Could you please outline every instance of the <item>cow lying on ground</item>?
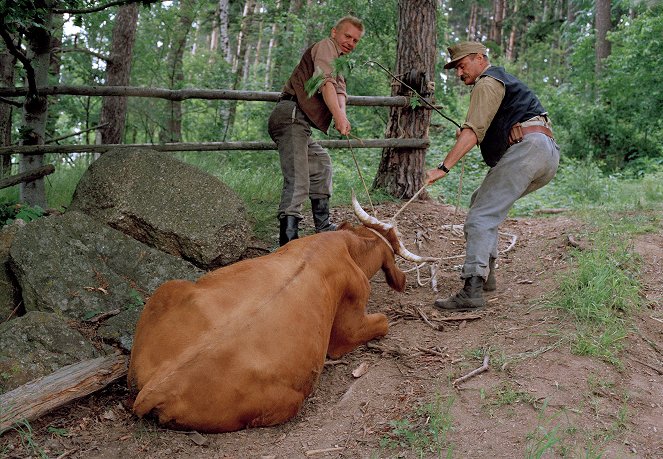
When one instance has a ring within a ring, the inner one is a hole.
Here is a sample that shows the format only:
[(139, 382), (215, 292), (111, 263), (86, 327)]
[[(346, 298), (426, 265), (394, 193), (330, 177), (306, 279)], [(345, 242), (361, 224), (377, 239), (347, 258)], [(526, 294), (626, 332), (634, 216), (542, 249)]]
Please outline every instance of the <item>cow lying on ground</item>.
[(408, 252), (399, 240), (394, 228), (366, 214), (353, 198), (354, 208), (364, 226), (353, 226), (345, 221), (337, 231), (318, 234), (292, 241), (273, 253), (218, 269), (203, 276), (195, 283), (182, 280), (168, 281), (157, 289), (147, 303), (138, 322), (131, 355), (128, 379), (130, 389), (139, 390), (132, 409), (139, 416), (156, 415), (160, 423), (171, 428), (215, 432), (232, 431), (248, 427), (275, 425), (286, 421), (295, 415), (314, 388), (322, 371), (326, 355), (336, 359), (372, 339), (384, 336), (389, 328), (385, 314), (365, 314), (370, 290), (369, 279), (381, 268), (389, 285), (398, 292), (405, 289), (405, 274), (395, 265), (395, 253), (418, 263), (424, 259)]

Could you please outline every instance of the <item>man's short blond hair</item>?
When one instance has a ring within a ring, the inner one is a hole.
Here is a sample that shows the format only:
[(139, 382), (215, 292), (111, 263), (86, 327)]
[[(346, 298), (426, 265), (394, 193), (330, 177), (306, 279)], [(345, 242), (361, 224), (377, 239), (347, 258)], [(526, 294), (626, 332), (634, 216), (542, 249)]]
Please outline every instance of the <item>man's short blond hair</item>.
[(356, 27), (357, 29), (361, 31), (362, 35), (364, 34), (364, 26), (361, 20), (355, 16), (347, 15), (338, 20), (334, 27), (336, 29), (337, 29), (344, 23), (349, 23)]

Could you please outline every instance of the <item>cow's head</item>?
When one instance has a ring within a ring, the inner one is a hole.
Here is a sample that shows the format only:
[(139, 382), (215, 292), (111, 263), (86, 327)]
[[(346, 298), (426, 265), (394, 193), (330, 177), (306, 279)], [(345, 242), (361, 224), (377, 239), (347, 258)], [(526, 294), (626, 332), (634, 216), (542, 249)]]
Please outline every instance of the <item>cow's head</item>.
[[(370, 215), (362, 208), (353, 191), (352, 196), (352, 203), (355, 214), (363, 225), (382, 239), (387, 246), (390, 247), (394, 255), (398, 255), (404, 259), (419, 264), (425, 262), (438, 261), (438, 258), (430, 257), (424, 257), (414, 254), (407, 250), (401, 241), (397, 229), (393, 224), (383, 222)], [(394, 289), (398, 291), (404, 291), (406, 279), (404, 273), (396, 266), (394, 256), (387, 258), (381, 267), (385, 274), (388, 284)]]

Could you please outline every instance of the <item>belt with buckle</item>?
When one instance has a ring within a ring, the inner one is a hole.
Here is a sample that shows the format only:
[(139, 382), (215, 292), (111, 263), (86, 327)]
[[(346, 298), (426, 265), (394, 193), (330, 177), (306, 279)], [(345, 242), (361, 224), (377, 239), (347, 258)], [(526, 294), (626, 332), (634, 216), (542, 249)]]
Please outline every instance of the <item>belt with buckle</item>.
[(554, 141), (554, 136), (552, 130), (546, 126), (541, 125), (537, 125), (523, 126), (519, 123), (516, 123), (512, 128), (509, 135), (509, 146), (522, 142), (524, 136), (533, 133), (543, 133)]

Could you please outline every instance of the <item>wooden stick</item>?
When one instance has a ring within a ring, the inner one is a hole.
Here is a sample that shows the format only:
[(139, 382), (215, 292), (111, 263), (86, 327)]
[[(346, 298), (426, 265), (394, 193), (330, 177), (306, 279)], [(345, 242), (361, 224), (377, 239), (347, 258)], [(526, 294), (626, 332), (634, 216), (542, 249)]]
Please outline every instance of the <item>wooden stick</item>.
[(443, 329), (443, 325), (438, 325), (431, 322), (424, 313), (424, 312), (417, 307), (413, 306), (415, 310), (426, 324), (427, 324), (435, 330), (440, 331), (444, 330)]
[(655, 371), (660, 375), (663, 375), (663, 371), (660, 369), (652, 365), (635, 358), (631, 358), (636, 362), (639, 363)]
[(63, 367), (51, 374), (32, 381), (0, 396), (0, 434), (10, 429), (15, 424), (24, 420), (32, 421), (52, 410), (74, 400), (90, 394), (105, 387), (114, 381), (126, 375), (128, 370), (128, 356), (121, 354), (108, 356), (91, 359)]
[(461, 383), (471, 378), (488, 370), (489, 368), (489, 355), (488, 353), (484, 355), (483, 365), (467, 374), (453, 381), (453, 386), (456, 386)]

